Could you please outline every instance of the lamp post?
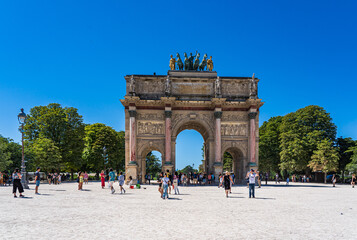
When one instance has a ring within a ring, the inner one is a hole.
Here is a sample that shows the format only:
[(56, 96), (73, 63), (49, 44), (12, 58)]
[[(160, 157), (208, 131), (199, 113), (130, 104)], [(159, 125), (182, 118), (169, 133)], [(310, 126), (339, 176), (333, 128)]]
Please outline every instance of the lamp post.
[(28, 183), (27, 180), (27, 175), (25, 163), (24, 154), (24, 130), (23, 128), (27, 117), (25, 113), (24, 114), (24, 109), (22, 108), (20, 113), (18, 115), (18, 120), (20, 124), (19, 131), (21, 132), (22, 136), (22, 158), (21, 171), (22, 179), (21, 177), (21, 182), (23, 186), (25, 189), (29, 189)]
[(107, 149), (104, 145), (103, 150), (103, 154), (102, 155), (104, 159), (104, 168), (105, 166), (108, 162), (108, 158)]

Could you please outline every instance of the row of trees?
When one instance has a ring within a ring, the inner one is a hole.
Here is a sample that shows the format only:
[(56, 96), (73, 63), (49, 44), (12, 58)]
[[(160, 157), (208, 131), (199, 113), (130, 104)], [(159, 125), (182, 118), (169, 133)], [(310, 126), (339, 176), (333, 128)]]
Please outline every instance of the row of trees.
[(322, 107), (311, 105), (284, 116), (279, 116), (271, 118), (260, 127), (260, 139), (259, 152), (260, 170), (266, 172), (307, 173), (320, 171), (325, 173), (325, 175), (329, 172), (340, 172), (344, 177), (345, 171), (352, 172), (357, 156), (356, 150), (357, 142), (349, 138), (345, 138), (341, 137), (336, 139), (336, 131), (337, 129), (330, 116)]
[[(85, 124), (81, 115), (79, 115), (77, 109), (70, 107), (62, 107), (60, 104), (52, 103), (46, 106), (37, 106), (32, 108), (28, 114), (24, 128), (25, 148), (25, 153), (28, 171), (34, 171), (37, 166), (43, 170), (49, 172), (58, 171), (75, 172), (81, 170), (91, 171), (99, 173), (103, 169), (109, 166), (119, 171), (124, 170), (125, 158), (125, 133), (122, 131), (118, 132), (110, 127), (100, 123), (90, 124)], [(20, 167), (21, 163), (21, 146), (8, 139), (0, 138), (0, 170), (8, 169), (11, 170), (15, 167)], [(103, 147), (106, 147), (107, 161), (103, 158)]]

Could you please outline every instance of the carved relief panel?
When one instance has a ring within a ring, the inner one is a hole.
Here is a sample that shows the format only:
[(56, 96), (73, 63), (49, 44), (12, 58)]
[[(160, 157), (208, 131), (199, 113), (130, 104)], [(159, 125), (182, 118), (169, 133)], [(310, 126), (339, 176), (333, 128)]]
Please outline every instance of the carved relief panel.
[(165, 130), (163, 122), (145, 121), (138, 121), (137, 125), (138, 127), (138, 132), (136, 132), (140, 135), (146, 135), (144, 134), (153, 135), (163, 135)]
[(248, 136), (248, 127), (246, 123), (230, 123), (226, 124), (222, 124), (221, 127), (221, 132), (222, 136)]

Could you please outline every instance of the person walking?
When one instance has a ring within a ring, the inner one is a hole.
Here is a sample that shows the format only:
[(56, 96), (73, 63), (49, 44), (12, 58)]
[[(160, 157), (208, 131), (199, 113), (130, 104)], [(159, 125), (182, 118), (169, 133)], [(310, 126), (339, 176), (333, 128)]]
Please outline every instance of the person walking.
[(83, 188), (84, 175), (83, 172), (80, 171), (78, 174), (78, 190), (82, 190)]
[(162, 182), (163, 190), (163, 194), (162, 198), (165, 199), (165, 198), (169, 198), (168, 195), (168, 188), (170, 183), (169, 174), (167, 174), (164, 178), (163, 176)]
[(177, 172), (175, 172), (175, 174), (173, 178), (173, 185), (175, 193), (175, 195), (178, 194), (180, 194), (179, 191), (178, 185), (179, 177)]
[(104, 170), (102, 170), (100, 174), (101, 182), (101, 186), (103, 190), (105, 187), (105, 177)]
[(87, 171), (85, 171), (84, 176), (84, 184), (88, 184), (89, 175), (88, 175)]
[(258, 188), (261, 188), (261, 180), (262, 176), (260, 172), (258, 171), (257, 170), (258, 182)]
[(222, 177), (221, 173), (219, 173), (219, 181), (218, 188), (220, 188), (222, 186), (223, 182), (223, 175)]
[(332, 179), (333, 187), (335, 187), (336, 182), (336, 178), (335, 174), (333, 174)]
[(12, 175), (13, 183), (13, 190), (14, 198), (17, 198), (16, 192), (19, 191), (20, 197), (24, 197), (24, 195), (22, 193), (24, 192), (23, 187), (21, 182), (22, 176), (18, 168), (16, 168), (13, 173)]
[(38, 195), (39, 195), (38, 190), (40, 183), (40, 167), (37, 167), (37, 169), (35, 173), (35, 186), (36, 184), (35, 189), (35, 194)]
[(150, 174), (147, 176), (148, 180), (150, 186), (151, 177), (151, 174)]
[(109, 177), (109, 185), (111, 189), (111, 193), (114, 194), (115, 192), (114, 186), (115, 180), (115, 174), (112, 168), (110, 168)]
[(161, 196), (162, 199), (163, 195), (163, 188), (162, 184), (163, 178), (163, 172), (160, 172), (162, 173), (158, 176), (158, 180), (159, 186), (158, 190)]
[(120, 174), (118, 178), (120, 189), (122, 195), (123, 191), (125, 195), (125, 193), (126, 192), (123, 186), (125, 181), (125, 180), (124, 176), (122, 172), (120, 172)]
[(225, 175), (222, 177), (223, 181), (223, 183), (225, 191), (226, 196), (228, 199), (228, 192), (232, 193), (231, 192), (231, 188), (233, 181), (228, 171), (226, 171)]
[(353, 189), (355, 186), (356, 180), (356, 176), (357, 175), (353, 174), (352, 175), (351, 184)]
[(247, 176), (249, 180), (249, 198), (253, 197), (254, 199), (255, 197), (255, 184), (256, 174), (252, 168), (251, 170), (248, 174)]

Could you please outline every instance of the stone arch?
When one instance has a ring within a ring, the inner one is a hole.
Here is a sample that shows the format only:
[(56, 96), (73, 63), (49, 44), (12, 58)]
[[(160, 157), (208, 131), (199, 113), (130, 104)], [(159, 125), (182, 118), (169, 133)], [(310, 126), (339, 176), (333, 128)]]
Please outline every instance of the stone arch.
[(164, 158), (164, 148), (162, 144), (154, 143), (151, 141), (150, 141), (143, 143), (138, 149), (138, 154), (137, 156), (138, 160), (139, 180), (140, 178), (143, 183), (145, 181), (146, 169), (146, 157), (149, 152), (154, 151), (160, 152), (161, 156), (161, 164), (163, 164)]
[(236, 183), (240, 183), (244, 182), (246, 172), (245, 161), (246, 163), (246, 158), (242, 149), (242, 148), (234, 146), (226, 146), (226, 147), (222, 149), (222, 160), (223, 162), (223, 157), (225, 152), (226, 152), (230, 153), (233, 159), (233, 171), (236, 177)]

